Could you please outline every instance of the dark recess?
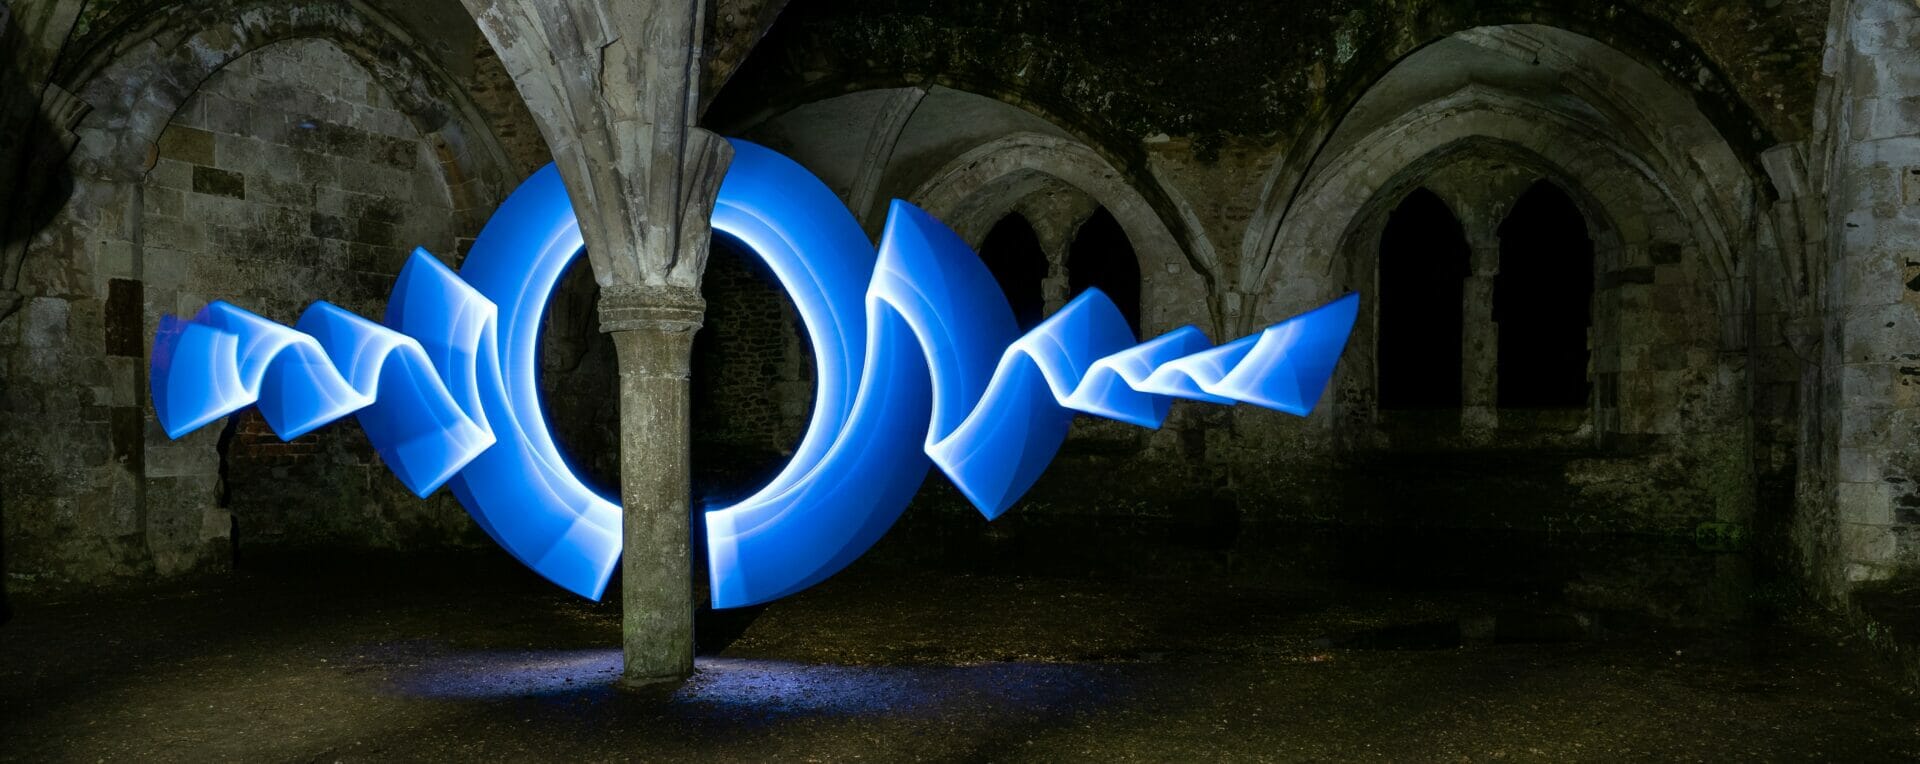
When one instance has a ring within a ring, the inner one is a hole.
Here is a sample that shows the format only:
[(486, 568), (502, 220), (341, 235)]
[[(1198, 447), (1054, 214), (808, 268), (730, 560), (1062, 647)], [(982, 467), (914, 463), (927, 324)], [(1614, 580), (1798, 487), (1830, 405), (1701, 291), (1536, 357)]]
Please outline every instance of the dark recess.
[(1463, 278), (1469, 274), (1469, 250), (1462, 228), (1444, 202), (1424, 188), (1413, 191), (1390, 215), (1380, 242), (1378, 315), (1379, 327), (1379, 404), (1382, 409), (1457, 409), (1462, 403)]
[(1118, 222), (1105, 207), (1100, 207), (1080, 228), (1070, 249), (1067, 265), (1070, 297), (1076, 297), (1088, 288), (1098, 288), (1112, 300), (1126, 319), (1133, 334), (1139, 338), (1141, 327), (1140, 306), (1141, 272), (1133, 247)]
[(979, 248), (979, 254), (1000, 286), (1013, 310), (1015, 321), (1023, 332), (1039, 324), (1044, 316), (1042, 282), (1047, 274), (1047, 263), (1036, 234), (1023, 216), (1016, 213), (1006, 216), (993, 227)]
[(1590, 387), (1588, 379), (1588, 331), (1591, 324), (1590, 305), (1594, 288), (1594, 249), (1583, 217), (1567, 194), (1550, 182), (1540, 181), (1523, 194), (1499, 230), (1501, 243), (1500, 272), (1495, 282), (1493, 318), (1499, 324), (1498, 405), (1503, 408), (1579, 408), (1587, 405)]

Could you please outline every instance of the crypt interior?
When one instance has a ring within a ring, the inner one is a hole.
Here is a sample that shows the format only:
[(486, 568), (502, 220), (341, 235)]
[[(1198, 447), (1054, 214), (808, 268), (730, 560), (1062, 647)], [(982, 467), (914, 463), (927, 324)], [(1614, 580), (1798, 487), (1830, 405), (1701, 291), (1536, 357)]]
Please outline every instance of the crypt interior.
[[(1913, 0), (1322, 0), (1295, 3), (1020, 0), (10, 0), (0, 13), (0, 760), (766, 759), (1105, 760), (1920, 760), (1920, 88), (1920, 3)], [(877, 239), (896, 199), (926, 210), (978, 252), (1024, 332), (1097, 288), (1142, 341), (1189, 325), (1225, 343), (1357, 291), (1362, 307), (1330, 382), (1309, 415), (1179, 400), (1158, 429), (1081, 415), (1033, 488), (991, 523), (936, 469), (874, 548), (834, 577), (763, 606), (710, 608), (702, 513), (758, 490), (796, 453), (822, 396), (813, 342), (781, 280), (749, 248), (707, 224), (731, 151), (719, 137), (751, 141), (798, 161)], [(455, 270), (508, 194), (551, 162), (570, 191), (587, 250), (562, 276), (538, 331), (538, 383), (555, 444), (587, 484), (624, 504), (624, 563), (599, 601), (566, 592), (515, 562), (447, 488), (416, 498), (350, 417), (286, 441), (251, 407), (172, 439), (152, 403), (155, 333), (221, 299), (290, 326), (321, 299), (377, 321), (416, 246)]]

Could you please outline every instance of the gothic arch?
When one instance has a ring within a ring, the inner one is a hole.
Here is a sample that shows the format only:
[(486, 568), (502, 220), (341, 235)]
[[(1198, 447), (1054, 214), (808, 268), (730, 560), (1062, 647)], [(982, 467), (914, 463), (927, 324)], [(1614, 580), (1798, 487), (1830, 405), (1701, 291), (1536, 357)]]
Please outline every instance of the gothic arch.
[(1043, 237), (1071, 237), (1074, 229), (1095, 207), (1104, 206), (1119, 220), (1136, 250), (1146, 292), (1169, 296), (1162, 306), (1144, 306), (1147, 330), (1194, 323), (1217, 328), (1217, 301), (1210, 287), (1217, 275), (1215, 250), (1189, 204), (1150, 171), (1131, 172), (1040, 106), (938, 85), (881, 89), (834, 90), (825, 97), (780, 110), (767, 109), (727, 122), (733, 131), (793, 155), (848, 200), (871, 234), (878, 235), (889, 198), (905, 198), (934, 213), (976, 246), (996, 221), (1025, 201), (1052, 192), (1093, 200), (1076, 218), (1042, 231)]
[[(1288, 176), (1277, 162), (1243, 243), (1238, 282), (1248, 292), (1294, 291), (1282, 301), (1295, 310), (1333, 290), (1314, 282), (1356, 211), (1402, 167), (1453, 142), (1481, 137), (1514, 145), (1560, 169), (1567, 188), (1586, 191), (1594, 211), (1605, 210), (1623, 246), (1641, 246), (1656, 242), (1687, 244), (1712, 283), (1726, 347), (1745, 346), (1747, 326), (1742, 317), (1748, 305), (1743, 252), (1751, 245), (1755, 187), (1743, 164), (1690, 98), (1645, 66), (1595, 40), (1549, 26), (1476, 27), (1446, 40), (1454, 49), (1469, 47), (1492, 72), (1486, 77), (1470, 77), (1448, 92), (1424, 92), (1395, 75), (1443, 48), (1439, 42), (1412, 55), (1375, 84), (1376, 98), (1361, 98), (1293, 195), (1285, 193)], [(1563, 92), (1543, 95), (1503, 83), (1545, 65)], [(1287, 262), (1303, 259), (1321, 263), (1280, 278)], [(1534, 59), (1517, 73), (1497, 67)], [(1639, 224), (1650, 219), (1658, 230)]]
[(1349, 235), (1379, 206), (1378, 197), (1464, 152), (1487, 152), (1531, 165), (1572, 193), (1589, 222), (1591, 236), (1604, 247), (1623, 250), (1676, 244), (1693, 254), (1714, 295), (1724, 345), (1737, 348), (1745, 342), (1747, 296), (1742, 270), (1732, 257), (1733, 235), (1711, 215), (1685, 214), (1695, 197), (1658, 176), (1655, 168), (1632, 151), (1578, 121), (1523, 98), (1476, 84), (1414, 109), (1331, 160), (1306, 185), (1301, 206), (1279, 230), (1267, 255), (1243, 266), (1241, 277), (1264, 292), (1269, 314), (1285, 313), (1339, 291), (1330, 281)]
[(1143, 306), (1143, 331), (1150, 335), (1186, 323), (1208, 324), (1207, 291), (1199, 272), (1161, 217), (1140, 193), (1089, 146), (1061, 137), (1034, 133), (1016, 133), (991, 140), (966, 151), (920, 183), (908, 200), (944, 221), (970, 243), (977, 244), (992, 225), (1051, 178), (1086, 194), (1114, 215), (1134, 247), (1143, 279), (1143, 294), (1156, 295), (1152, 303)]
[[(69, 160), (75, 184), (74, 196), (27, 253), (22, 292), (66, 296), (97, 303), (123, 298), (132, 308), (109, 315), (110, 332), (149, 339), (160, 314), (194, 310), (213, 296), (181, 290), (183, 264), (177, 258), (149, 256), (146, 185), (160, 155), (159, 137), (209, 79), (236, 60), (273, 44), (313, 39), (337, 50), (384, 90), (418, 134), (429, 155), (417, 172), (443, 184), (452, 206), (448, 229), (468, 235), (478, 230), (515, 179), (491, 131), (450, 73), (416, 53), (416, 41), (366, 3), (328, 0), (286, 4), (254, 0), (212, 0), (143, 10), (142, 21), (115, 26), (67, 64), (56, 86), (93, 108), (76, 122), (77, 145)], [(202, 517), (180, 514), (214, 506), (219, 428), (210, 428), (170, 441), (150, 426), (134, 428), (135, 440), (118, 446), (141, 456), (94, 467), (126, 495), (135, 496), (139, 512), (169, 513), (166, 522), (200, 523)], [(223, 523), (214, 523), (198, 534), (137, 534), (156, 569), (164, 573), (189, 567), (208, 553), (200, 541), (228, 535)], [(145, 339), (129, 347), (102, 352), (135, 369), (145, 366)], [(136, 422), (152, 413), (129, 406)], [(144, 395), (135, 375), (134, 401)], [(75, 338), (77, 342), (100, 342), (96, 336)]]
[(515, 181), (504, 152), (454, 77), (415, 51), (421, 47), (405, 30), (362, 0), (327, 0), (290, 4), (253, 0), (221, 0), (209, 3), (177, 3), (155, 11), (139, 27), (118, 29), (114, 38), (97, 45), (68, 69), (62, 85), (94, 107), (75, 129), (81, 139), (70, 162), (80, 177), (116, 182), (134, 181), (144, 172), (150, 145), (201, 84), (229, 63), (257, 49), (281, 41), (304, 38), (323, 39), (349, 54), (392, 96), (435, 150), (465, 229), (476, 231)]

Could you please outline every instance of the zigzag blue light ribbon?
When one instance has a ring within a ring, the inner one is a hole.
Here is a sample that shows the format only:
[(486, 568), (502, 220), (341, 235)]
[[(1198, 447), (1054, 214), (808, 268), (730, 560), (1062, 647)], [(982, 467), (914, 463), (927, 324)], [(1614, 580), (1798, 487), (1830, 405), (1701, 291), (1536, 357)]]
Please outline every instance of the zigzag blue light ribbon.
[[(1255, 404), (1305, 416), (1321, 395), (1358, 314), (1354, 294), (1218, 348), (1190, 325), (1137, 345), (1119, 311), (1103, 293), (1091, 289), (1023, 337), (991, 274), (958, 236), (918, 208), (895, 200), (877, 252), (831, 190), (795, 162), (758, 145), (734, 140), (735, 157), (719, 193), (711, 225), (763, 258), (793, 299), (816, 352), (817, 398), (808, 431), (783, 471), (753, 496), (705, 514), (714, 605), (726, 608), (769, 601), (819, 582), (865, 552), (895, 521), (934, 464), (991, 520), (1030, 488), (1062, 443), (1075, 411), (1157, 428), (1174, 398)], [(552, 443), (537, 389), (537, 334), (552, 288), (583, 247), (578, 225), (556, 170), (550, 165), (528, 180), (495, 212), (457, 275), (420, 249), (402, 271), (383, 327), (321, 301), (291, 329), (219, 301), (189, 321), (165, 317), (154, 348), (152, 383), (156, 413), (172, 438), (255, 404), (275, 432), (288, 439), (352, 413), (401, 481), (422, 497), (446, 483), (492, 538), (523, 562), (569, 590), (598, 599), (620, 554), (620, 507), (586, 487)]]

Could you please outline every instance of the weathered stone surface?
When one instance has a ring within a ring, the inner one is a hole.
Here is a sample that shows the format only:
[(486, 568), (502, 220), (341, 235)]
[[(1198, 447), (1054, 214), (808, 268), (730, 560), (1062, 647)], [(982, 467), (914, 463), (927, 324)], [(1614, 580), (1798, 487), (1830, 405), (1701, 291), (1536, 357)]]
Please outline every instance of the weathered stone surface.
[[(238, 524), (250, 546), (276, 541), (384, 547), (476, 542), (473, 525), (448, 498), (421, 503), (393, 480), (355, 429), (341, 426), (284, 446), (265, 432), (224, 435), (218, 423), (174, 442), (158, 431), (147, 402), (147, 353), (159, 313), (191, 313), (212, 299), (227, 299), (290, 323), (309, 302), (328, 298), (378, 318), (399, 262), (414, 244), (454, 256), (464, 224), (460, 210), (483, 187), (457, 121), (423, 136), (414, 117), (424, 93), (406, 82), (421, 71), (380, 41), (388, 33), (345, 3), (261, 4), (226, 2), (217, 7), (142, 6), (151, 23), (124, 28), (96, 14), (81, 19), (76, 36), (120, 30), (121, 46), (103, 51), (68, 45), (88, 106), (75, 161), (75, 199), (31, 247), (22, 285), (35, 294), (20, 319), (0, 319), (0, 370), (11, 393), (26, 377), (50, 380), (32, 396), (10, 395), (0, 417), (9, 456), (0, 462), (8, 575), (49, 587), (183, 573), (224, 565)], [(351, 242), (312, 236), (314, 214), (363, 223), (339, 229)], [(347, 244), (367, 247), (357, 273)], [(458, 93), (446, 92), (440, 108), (459, 110)], [(301, 136), (326, 124), (328, 141)]]
[(702, 61), (697, 54), (706, 32), (704, 0), (648, 2), (609, 6), (585, 1), (464, 0), (540, 124), (572, 198), (595, 278), (603, 290), (598, 304), (601, 329), (614, 334), (621, 376), (621, 479), (626, 541), (623, 553), (624, 681), (634, 687), (676, 682), (692, 671), (692, 622), (688, 518), (688, 353), (704, 307), (696, 289), (705, 266), (714, 196), (731, 155), (731, 147), (717, 135), (695, 127)]
[[(1920, 88), (1920, 10), (1907, 0), (1735, 3), (1647, 0), (1587, 6), (1514, 0), (1271, 5), (825, 2), (610, 3), (471, 0), (480, 24), (468, 27), (450, 3), (214, 0), (191, 3), (39, 3), (15, 16), (32, 58), (33, 107), (6, 116), (73, 152), (71, 201), (28, 242), (0, 227), (16, 269), (0, 275), (0, 524), (9, 574), (49, 586), (219, 567), (235, 543), (390, 547), (473, 543), (479, 538), (451, 501), (407, 496), (349, 424), (283, 443), (251, 415), (169, 442), (145, 411), (147, 348), (156, 317), (225, 298), (287, 322), (315, 298), (378, 317), (394, 274), (417, 244), (455, 263), (506, 186), (556, 159), (581, 212), (592, 261), (564, 285), (549, 314), (543, 383), (558, 439), (596, 483), (621, 493), (631, 516), (629, 667), (637, 681), (685, 672), (689, 499), (752, 488), (803, 431), (813, 392), (804, 337), (765, 273), (706, 253), (705, 205), (726, 159), (706, 127), (768, 143), (814, 169), (877, 236), (890, 198), (920, 203), (976, 243), (1009, 214), (1028, 221), (1038, 238), (1043, 306), (1057, 311), (1077, 284), (1069, 253), (1098, 209), (1122, 228), (1141, 275), (1138, 311), (1148, 335), (1194, 323), (1218, 340), (1242, 335), (1350, 290), (1372, 293), (1385, 217), (1413, 188), (1432, 190), (1459, 221), (1473, 253), (1461, 290), (1461, 405), (1406, 427), (1379, 411), (1380, 325), (1365, 312), (1332, 388), (1311, 418), (1180, 402), (1159, 431), (1084, 420), (1017, 515), (1100, 525), (1146, 519), (1229, 539), (1244, 522), (1303, 521), (1373, 527), (1496, 527), (1572, 533), (1747, 534), (1776, 561), (1830, 594), (1920, 566)], [(1595, 243), (1587, 406), (1553, 412), (1500, 407), (1500, 230), (1524, 188), (1544, 179), (1567, 191)], [(1018, 547), (1019, 526), (986, 527), (936, 478), (919, 504), (946, 537)]]
[(679, 681), (693, 672), (693, 596), (690, 542), (690, 359), (694, 334), (700, 327), (705, 305), (696, 292), (654, 287), (604, 287), (599, 303), (602, 329), (612, 336), (620, 364), (619, 404), (621, 428), (620, 466), (624, 545), (622, 564), (623, 679), (634, 687)]

